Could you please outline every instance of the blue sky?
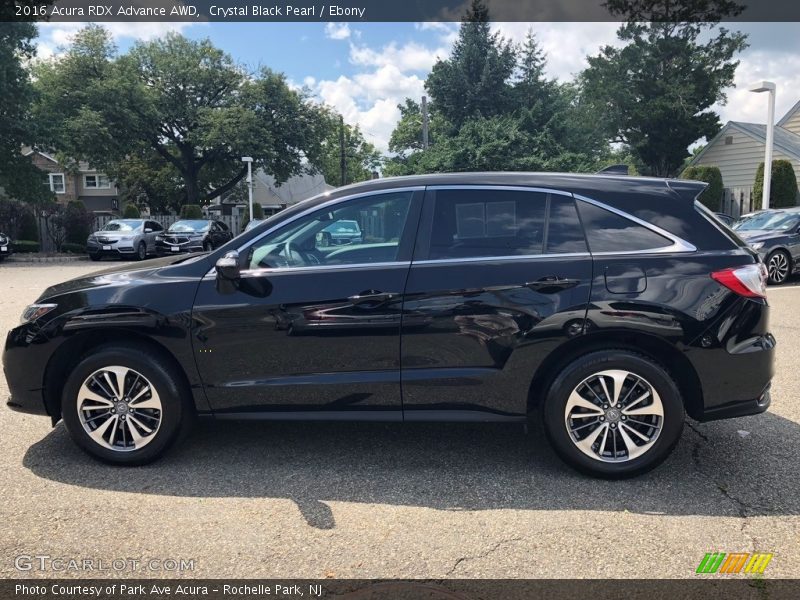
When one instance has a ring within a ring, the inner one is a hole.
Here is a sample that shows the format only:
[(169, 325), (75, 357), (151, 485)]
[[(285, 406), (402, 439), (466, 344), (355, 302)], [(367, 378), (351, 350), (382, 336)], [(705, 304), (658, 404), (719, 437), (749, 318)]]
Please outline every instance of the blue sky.
[[(358, 124), (371, 141), (384, 151), (399, 114), (396, 105), (406, 97), (419, 98), (424, 92), (424, 79), (437, 59), (447, 57), (458, 30), (458, 23), (106, 23), (122, 52), (138, 39), (151, 39), (175, 30), (194, 39), (207, 38), (252, 70), (263, 65), (284, 73), (293, 85), (308, 87), (316, 98), (340, 111), (348, 122)], [(777, 111), (779, 116), (800, 99), (800, 25), (793, 23), (746, 23), (730, 25), (750, 34), (750, 47), (740, 56), (741, 64), (737, 72), (736, 87), (728, 91), (728, 105), (717, 107), (723, 121), (732, 120), (762, 122), (766, 121), (766, 100), (764, 96), (747, 92), (747, 83), (761, 79), (770, 79), (778, 84)], [(566, 81), (586, 66), (585, 57), (597, 53), (602, 45), (616, 43), (615, 23), (495, 23), (492, 27), (510, 40), (521, 41), (530, 27), (534, 29), (548, 57), (548, 72), (551, 77)], [(39, 55), (46, 57), (57, 54), (81, 25), (77, 23), (51, 23), (40, 26)]]

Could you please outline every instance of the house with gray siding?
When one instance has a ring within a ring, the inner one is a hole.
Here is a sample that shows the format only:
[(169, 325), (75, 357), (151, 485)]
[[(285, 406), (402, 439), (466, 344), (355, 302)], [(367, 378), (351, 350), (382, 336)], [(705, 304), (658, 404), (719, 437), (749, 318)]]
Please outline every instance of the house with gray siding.
[[(691, 162), (691, 166), (715, 166), (720, 169), (724, 186), (727, 190), (752, 188), (758, 166), (764, 161), (766, 142), (766, 125), (734, 121), (730, 121), (722, 129)], [(797, 102), (777, 124), (774, 131), (773, 159), (786, 159), (791, 162), (796, 175), (800, 175), (800, 102)]]

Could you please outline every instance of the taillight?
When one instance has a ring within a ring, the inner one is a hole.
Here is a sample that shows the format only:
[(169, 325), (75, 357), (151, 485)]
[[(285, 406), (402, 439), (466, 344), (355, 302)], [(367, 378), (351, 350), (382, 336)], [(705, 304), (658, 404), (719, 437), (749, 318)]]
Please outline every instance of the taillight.
[(756, 263), (743, 266), (725, 269), (711, 273), (711, 277), (717, 282), (739, 295), (751, 298), (766, 298), (767, 268), (761, 263)]

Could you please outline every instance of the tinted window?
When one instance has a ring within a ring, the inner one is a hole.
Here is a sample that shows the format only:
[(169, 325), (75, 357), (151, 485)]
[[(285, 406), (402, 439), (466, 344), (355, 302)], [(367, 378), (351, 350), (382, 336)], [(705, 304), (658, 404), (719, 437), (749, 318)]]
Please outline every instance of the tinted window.
[(398, 261), (401, 239), (405, 229), (411, 203), (412, 192), (388, 192), (340, 203), (329, 209), (323, 209), (301, 218), (257, 241), (250, 249), (248, 269), (380, 263)]
[(624, 217), (589, 203), (580, 201), (578, 204), (589, 247), (592, 252), (623, 252), (651, 250), (672, 245), (670, 240)]
[(438, 190), (434, 193), (433, 223), (430, 240), (429, 259), (438, 259), (541, 254), (543, 250), (546, 202), (547, 194), (510, 190), (464, 189)]
[(580, 253), (588, 250), (574, 200), (570, 197), (557, 194), (550, 194), (550, 208), (548, 224), (546, 253)]

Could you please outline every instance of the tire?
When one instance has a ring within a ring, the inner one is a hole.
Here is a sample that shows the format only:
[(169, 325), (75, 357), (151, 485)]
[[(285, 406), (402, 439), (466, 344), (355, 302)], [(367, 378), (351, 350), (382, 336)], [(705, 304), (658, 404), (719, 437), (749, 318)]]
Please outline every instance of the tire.
[(789, 254), (783, 250), (778, 249), (772, 252), (767, 258), (765, 262), (769, 272), (768, 281), (770, 284), (779, 285), (785, 283), (791, 273), (792, 269), (791, 258)]
[(140, 242), (137, 248), (136, 260), (141, 261), (147, 259), (147, 248), (145, 242)]
[[(188, 393), (176, 369), (150, 347), (131, 344), (113, 344), (94, 349), (81, 360), (68, 377), (62, 396), (62, 417), (73, 440), (88, 454), (106, 463), (131, 466), (147, 464), (157, 459), (183, 434), (187, 432), (194, 415)], [(124, 382), (122, 401), (117, 399), (120, 379)]]
[(100, 254), (89, 254), (89, 256), (90, 260), (96, 262), (102, 259)]
[(627, 350), (612, 349), (590, 353), (578, 358), (563, 369), (550, 386), (543, 409), (543, 417), (546, 433), (555, 451), (563, 461), (584, 474), (607, 479), (619, 479), (637, 476), (653, 469), (668, 457), (680, 438), (684, 422), (684, 406), (678, 386), (664, 368), (649, 358)]

